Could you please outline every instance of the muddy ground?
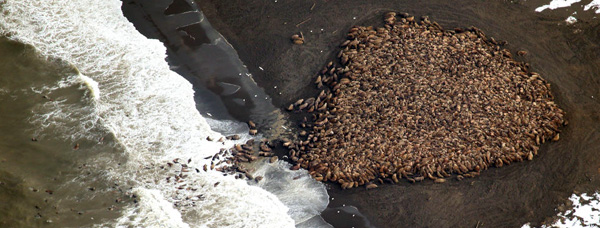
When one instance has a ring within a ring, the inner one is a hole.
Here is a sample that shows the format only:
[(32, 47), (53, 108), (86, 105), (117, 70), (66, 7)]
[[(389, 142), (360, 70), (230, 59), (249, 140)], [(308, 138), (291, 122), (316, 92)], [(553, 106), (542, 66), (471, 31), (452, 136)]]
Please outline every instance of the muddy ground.
[[(459, 181), (452, 180), (442, 184), (434, 184), (431, 180), (412, 185), (406, 181), (395, 185), (387, 184), (371, 190), (360, 188), (342, 191), (337, 185), (331, 185), (329, 193), (333, 199), (322, 217), (337, 227), (366, 226), (336, 214), (335, 209), (346, 203), (355, 206), (377, 227), (518, 227), (529, 222), (535, 226), (551, 220), (557, 209), (573, 192), (594, 191), (600, 184), (599, 166), (600, 162), (600, 69), (600, 27), (590, 12), (578, 12), (579, 23), (567, 26), (564, 19), (573, 12), (562, 9), (549, 12), (537, 13), (533, 10), (547, 1), (414, 1), (385, 0), (375, 1), (351, 0), (279, 0), (259, 1), (237, 0), (202, 0), (197, 2), (213, 26), (230, 42), (253, 75), (253, 79), (273, 98), (273, 104), (280, 108), (299, 98), (315, 96), (318, 92), (312, 82), (318, 70), (334, 57), (349, 28), (355, 25), (369, 25), (380, 26), (382, 14), (388, 11), (406, 12), (418, 17), (426, 15), (447, 29), (475, 26), (479, 28), (489, 37), (509, 42), (505, 47), (513, 51), (526, 50), (529, 54), (515, 59), (530, 63), (532, 71), (538, 72), (552, 84), (552, 90), (560, 107), (566, 111), (569, 125), (563, 129), (560, 141), (545, 144), (534, 160), (486, 170), (480, 176)], [(290, 36), (300, 32), (306, 36), (305, 45), (292, 45)], [(298, 118), (291, 114), (290, 120)]]

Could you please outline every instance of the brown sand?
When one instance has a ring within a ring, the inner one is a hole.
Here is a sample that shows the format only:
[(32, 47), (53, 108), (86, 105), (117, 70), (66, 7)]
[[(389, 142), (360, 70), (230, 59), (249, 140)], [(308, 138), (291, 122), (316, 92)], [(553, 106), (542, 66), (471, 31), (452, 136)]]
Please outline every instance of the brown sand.
[[(362, 188), (341, 192), (334, 188), (329, 191), (334, 199), (330, 205), (331, 209), (340, 206), (342, 202), (353, 204), (378, 227), (476, 227), (516, 227), (528, 222), (539, 224), (556, 213), (554, 209), (575, 190), (584, 190), (599, 185), (597, 168), (600, 164), (600, 156), (596, 156), (600, 148), (600, 127), (599, 104), (600, 90), (598, 50), (600, 41), (597, 22), (583, 22), (579, 24), (584, 32), (574, 33), (575, 28), (560, 25), (566, 16), (556, 12), (537, 14), (534, 9), (548, 1), (507, 2), (503, 1), (402, 1), (386, 0), (371, 2), (359, 0), (329, 1), (322, 0), (312, 1), (281, 1), (207, 0), (198, 3), (215, 28), (220, 31), (237, 50), (257, 81), (273, 98), (279, 108), (299, 98), (313, 96), (318, 93), (311, 81), (322, 64), (333, 58), (338, 44), (343, 40), (346, 31), (353, 25), (378, 25), (381, 13), (388, 11), (407, 12), (418, 17), (426, 14), (446, 28), (476, 26), (498, 40), (507, 40), (511, 50), (527, 50), (529, 54), (521, 59), (531, 63), (532, 70), (538, 72), (551, 83), (558, 104), (566, 110), (570, 124), (561, 134), (561, 140), (541, 147), (539, 158), (499, 169), (491, 168), (478, 177), (461, 182), (451, 181), (443, 185), (427, 182), (417, 185), (403, 183), (396, 185), (384, 185), (369, 191)], [(292, 45), (289, 37), (302, 31), (307, 41), (302, 45)], [(333, 224), (345, 224), (335, 218), (335, 213), (325, 211), (326, 219)], [(312, 19), (296, 27), (298, 23)], [(586, 16), (580, 13), (580, 20)]]

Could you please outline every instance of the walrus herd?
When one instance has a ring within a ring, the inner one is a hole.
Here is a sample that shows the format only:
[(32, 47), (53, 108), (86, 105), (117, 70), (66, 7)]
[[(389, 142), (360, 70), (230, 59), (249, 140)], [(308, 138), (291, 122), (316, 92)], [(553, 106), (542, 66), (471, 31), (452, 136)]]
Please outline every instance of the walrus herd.
[[(518, 161), (531, 160), (538, 152), (540, 145), (548, 140), (559, 141), (560, 126), (568, 124), (564, 118), (565, 112), (554, 103), (549, 84), (539, 74), (529, 71), (529, 64), (514, 60), (510, 51), (502, 48), (503, 43), (487, 37), (478, 28), (446, 30), (425, 16), (418, 23), (413, 16), (391, 12), (384, 15), (385, 27), (378, 28), (359, 26), (351, 28), (335, 61), (330, 62), (316, 75), (315, 83), (321, 91), (314, 97), (298, 100), (284, 109), (305, 116), (295, 140), (282, 139), (282, 144), (288, 151), (293, 171), (304, 167), (316, 180), (336, 182), (344, 189), (365, 185), (367, 189), (376, 188), (378, 183), (398, 183), (403, 177), (411, 182), (423, 181), (426, 177), (440, 184), (453, 175), (459, 180), (474, 176), (491, 166), (501, 167)], [(274, 154), (275, 141), (262, 139), (258, 145), (252, 138), (243, 144), (237, 144), (205, 159), (212, 159), (210, 168), (239, 179), (261, 181), (263, 177), (252, 175), (253, 170), (243, 165), (266, 156), (272, 164), (279, 158)], [(258, 134), (255, 122), (248, 121), (249, 135)], [(227, 136), (226, 140), (240, 140), (239, 135)], [(302, 37), (296, 35), (292, 41), (297, 45)], [(518, 50), (517, 55), (524, 56), (527, 52)], [(208, 171), (208, 165), (204, 165), (203, 170)]]
[(564, 113), (553, 101), (549, 83), (538, 74), (529, 70), (529, 64), (514, 60), (510, 51), (502, 48), (503, 43), (487, 37), (478, 28), (445, 30), (438, 24), (424, 17), (418, 22), (413, 16), (391, 12), (384, 15), (385, 26), (379, 28), (356, 26), (351, 28), (335, 61), (329, 62), (316, 76), (315, 83), (321, 91), (314, 97), (299, 100), (284, 109), (306, 115), (297, 140), (283, 142), (289, 150), (290, 160), (298, 167), (306, 168), (316, 180), (337, 182), (345, 189), (366, 185), (370, 188), (377, 187), (376, 183), (397, 182), (403, 178), (413, 182), (428, 178), (440, 183), (453, 176), (460, 180), (466, 177), (472, 177), (491, 166), (501, 167), (515, 162), (533, 159), (542, 143), (549, 140), (558, 140), (561, 126), (566, 124)]

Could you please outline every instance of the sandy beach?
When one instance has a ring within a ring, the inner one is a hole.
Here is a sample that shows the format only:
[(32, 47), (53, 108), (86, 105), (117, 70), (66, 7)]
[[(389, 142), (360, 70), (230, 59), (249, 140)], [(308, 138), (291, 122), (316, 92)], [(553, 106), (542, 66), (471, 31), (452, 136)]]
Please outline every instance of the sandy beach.
[[(367, 227), (367, 223), (352, 223), (350, 219), (335, 213), (343, 205), (353, 205), (376, 227), (519, 227), (528, 222), (535, 226), (550, 220), (556, 213), (555, 209), (574, 192), (593, 191), (600, 183), (598, 150), (600, 146), (600, 101), (600, 84), (597, 52), (600, 39), (598, 23), (591, 20), (591, 14), (579, 13), (580, 23), (570, 26), (563, 21), (570, 12), (535, 13), (534, 8), (546, 3), (541, 1), (524, 2), (440, 1), (415, 2), (386, 0), (373, 3), (358, 0), (336, 1), (327, 0), (309, 1), (246, 1), (242, 0), (216, 1), (209, 0), (197, 2), (210, 22), (232, 44), (260, 87), (273, 99), (274, 106), (283, 109), (290, 103), (300, 98), (314, 96), (319, 93), (311, 82), (326, 62), (334, 59), (349, 28), (355, 25), (382, 26), (381, 15), (389, 11), (406, 12), (417, 17), (428, 16), (446, 29), (476, 26), (489, 37), (508, 42), (507, 48), (514, 53), (521, 50), (529, 52), (526, 56), (514, 58), (530, 63), (532, 71), (538, 72), (549, 81), (557, 103), (565, 112), (570, 125), (562, 130), (560, 142), (543, 144), (539, 155), (532, 161), (521, 162), (500, 168), (491, 168), (482, 172), (480, 176), (459, 181), (452, 180), (440, 185), (430, 181), (414, 184), (404, 181), (398, 184), (384, 184), (375, 189), (356, 188), (342, 191), (337, 184), (329, 184), (330, 206), (322, 214), (325, 220), (336, 227)], [(289, 37), (300, 32), (305, 35), (304, 45), (293, 45)], [(133, 21), (139, 30), (153, 30), (143, 21)], [(239, 120), (246, 121), (246, 116), (236, 116)], [(289, 121), (295, 121), (297, 117), (290, 116)]]

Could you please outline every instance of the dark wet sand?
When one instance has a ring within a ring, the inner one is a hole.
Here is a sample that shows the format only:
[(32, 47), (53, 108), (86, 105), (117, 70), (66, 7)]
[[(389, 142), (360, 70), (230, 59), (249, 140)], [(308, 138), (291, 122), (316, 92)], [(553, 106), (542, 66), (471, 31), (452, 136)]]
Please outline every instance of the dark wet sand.
[[(355, 205), (376, 227), (492, 227), (519, 227), (529, 221), (536, 226), (556, 214), (555, 208), (574, 192), (593, 191), (600, 183), (598, 168), (600, 164), (600, 101), (599, 36), (600, 28), (597, 21), (591, 21), (591, 15), (578, 12), (580, 22), (574, 26), (564, 26), (563, 20), (572, 12), (562, 11), (534, 13), (535, 7), (543, 5), (546, 1), (509, 2), (505, 1), (404, 1), (384, 0), (371, 3), (360, 0), (316, 0), (312, 11), (313, 1), (291, 1), (204, 0), (198, 3), (212, 24), (233, 45), (259, 85), (272, 97), (275, 106), (282, 108), (296, 99), (316, 95), (317, 91), (311, 82), (317, 71), (338, 52), (337, 46), (344, 38), (347, 30), (354, 25), (380, 25), (382, 13), (392, 10), (419, 16), (426, 15), (446, 28), (477, 26), (489, 37), (508, 41), (510, 51), (527, 50), (530, 54), (516, 59), (529, 62), (533, 71), (538, 72), (552, 84), (552, 91), (558, 103), (567, 113), (569, 124), (563, 131), (559, 142), (545, 144), (534, 160), (483, 171), (481, 176), (460, 181), (452, 180), (443, 184), (435, 184), (431, 181), (415, 184), (405, 182), (395, 185), (388, 184), (368, 191), (363, 188), (341, 191), (337, 185), (331, 185), (330, 195), (334, 199), (323, 215), (326, 220), (337, 227), (362, 226), (349, 218), (337, 214), (335, 209), (343, 204)], [(291, 44), (289, 36), (300, 31), (306, 36), (306, 44), (301, 46)], [(579, 28), (585, 32), (574, 32)], [(306, 23), (296, 25), (310, 18)], [(291, 115), (292, 120), (298, 117)]]

